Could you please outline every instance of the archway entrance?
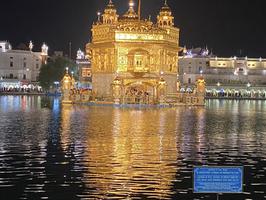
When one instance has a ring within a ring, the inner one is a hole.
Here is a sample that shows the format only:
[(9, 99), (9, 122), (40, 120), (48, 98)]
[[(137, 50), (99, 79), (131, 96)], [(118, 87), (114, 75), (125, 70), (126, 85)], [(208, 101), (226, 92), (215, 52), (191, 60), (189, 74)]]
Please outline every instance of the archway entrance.
[(151, 85), (153, 84), (142, 82), (138, 82), (136, 83), (131, 83), (127, 85), (125, 85), (125, 89), (124, 102), (126, 104), (154, 104), (156, 99), (156, 86)]

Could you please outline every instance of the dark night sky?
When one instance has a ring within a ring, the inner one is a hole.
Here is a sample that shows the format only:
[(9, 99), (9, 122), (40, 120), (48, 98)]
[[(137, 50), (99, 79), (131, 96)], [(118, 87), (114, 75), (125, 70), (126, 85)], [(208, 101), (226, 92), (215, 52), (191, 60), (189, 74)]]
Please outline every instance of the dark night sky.
[[(238, 55), (241, 50), (243, 56), (256, 57), (266, 57), (266, 0), (168, 0), (175, 17), (175, 23), (181, 30), (181, 45), (185, 45), (188, 47), (208, 46), (217, 56), (231, 56)], [(35, 0), (1, 0), (0, 36), (0, 40), (9, 40), (14, 47), (22, 42), (27, 43), (30, 39), (34, 42), (36, 50), (45, 41), (52, 50), (64, 50), (67, 54), (68, 45), (71, 40), (74, 52), (80, 47), (83, 48), (90, 38), (90, 30), (92, 22), (96, 20), (96, 11), (103, 10), (108, 0), (47, 0), (43, 1)], [(154, 20), (164, 0), (142, 0), (143, 4), (143, 16), (147, 17), (151, 14)], [(113, 0), (118, 10), (119, 14), (123, 13), (127, 10), (128, 0)]]

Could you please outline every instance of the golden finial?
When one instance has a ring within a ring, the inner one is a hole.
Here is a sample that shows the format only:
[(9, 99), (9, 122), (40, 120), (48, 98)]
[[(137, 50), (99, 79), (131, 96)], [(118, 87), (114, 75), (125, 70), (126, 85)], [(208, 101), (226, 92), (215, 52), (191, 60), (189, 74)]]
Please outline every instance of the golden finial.
[(134, 3), (133, 0), (130, 0), (129, 3), (129, 7), (132, 8), (134, 7)]

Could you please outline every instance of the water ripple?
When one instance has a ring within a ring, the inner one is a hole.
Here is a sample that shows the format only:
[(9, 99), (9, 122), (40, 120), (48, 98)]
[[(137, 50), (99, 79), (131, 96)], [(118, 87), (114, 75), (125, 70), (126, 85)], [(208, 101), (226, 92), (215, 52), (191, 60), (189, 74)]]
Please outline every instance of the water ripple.
[[(233, 199), (266, 199), (266, 130), (266, 103), (262, 101), (219, 101), (213, 100), (207, 101), (206, 107), (193, 108), (185, 107), (162, 109), (120, 109), (108, 107), (93, 107), (66, 105), (60, 106), (58, 99), (43, 99), (39, 97), (7, 97), (1, 96), (0, 104), (0, 199), (132, 199), (215, 199), (215, 195), (193, 194), (192, 181), (192, 171), (194, 166), (203, 165), (215, 165), (244, 166), (245, 170), (244, 193), (234, 195)], [(221, 199), (231, 199), (231, 195), (222, 195)], [(48, 104), (51, 108), (41, 107)]]

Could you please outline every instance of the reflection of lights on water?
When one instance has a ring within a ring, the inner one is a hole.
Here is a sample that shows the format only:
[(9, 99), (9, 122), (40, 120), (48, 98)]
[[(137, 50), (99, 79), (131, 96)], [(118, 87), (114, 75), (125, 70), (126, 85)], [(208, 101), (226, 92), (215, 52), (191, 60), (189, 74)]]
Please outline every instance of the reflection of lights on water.
[(53, 111), (54, 113), (58, 113), (60, 109), (60, 103), (59, 98), (55, 98), (53, 102)]
[(23, 110), (26, 110), (27, 106), (27, 101), (26, 96), (22, 96), (22, 100), (21, 98), (22, 104), (21, 105)]
[(162, 134), (163, 135), (165, 131), (166, 117), (166, 113), (162, 111), (161, 113), (160, 111), (160, 119), (159, 117), (160, 128), (159, 126), (160, 130), (159, 128), (160, 134)]
[[(121, 110), (116, 108), (110, 110), (112, 118), (110, 122), (110, 115), (102, 114), (106, 112), (99, 109), (91, 110), (91, 114), (96, 113), (95, 118), (91, 119), (90, 125), (100, 125), (101, 134), (95, 134), (87, 139), (88, 153), (88, 158), (93, 162), (85, 162), (90, 171), (89, 173), (94, 175), (88, 187), (98, 188), (93, 195), (101, 197), (101, 199), (105, 197), (106, 193), (114, 192), (118, 195), (123, 195), (129, 190), (132, 194), (137, 193), (145, 188), (151, 187), (155, 189), (158, 193), (153, 194), (155, 198), (164, 198), (171, 190), (171, 181), (175, 177), (177, 169), (170, 166), (176, 165), (178, 152), (175, 131), (168, 130), (176, 130), (176, 121), (174, 115), (174, 110), (164, 111), (164, 110), (132, 109)], [(109, 120), (112, 128), (104, 126), (104, 122)]]
[(4, 96), (0, 98), (1, 102), (0, 103), (1, 105), (0, 110), (3, 111), (11, 110), (16, 111), (21, 110), (27, 112), (31, 112), (32, 109), (36, 107), (39, 108), (41, 107), (41, 98), (43, 97), (37, 96), (32, 96), (34, 97), (28, 96), (13, 96), (9, 95), (11, 96)]
[(119, 135), (120, 131), (121, 119), (121, 112), (119, 108), (115, 108), (113, 112), (113, 118), (112, 116), (113, 123), (113, 127), (112, 125), (113, 129), (113, 134), (115, 135)]

